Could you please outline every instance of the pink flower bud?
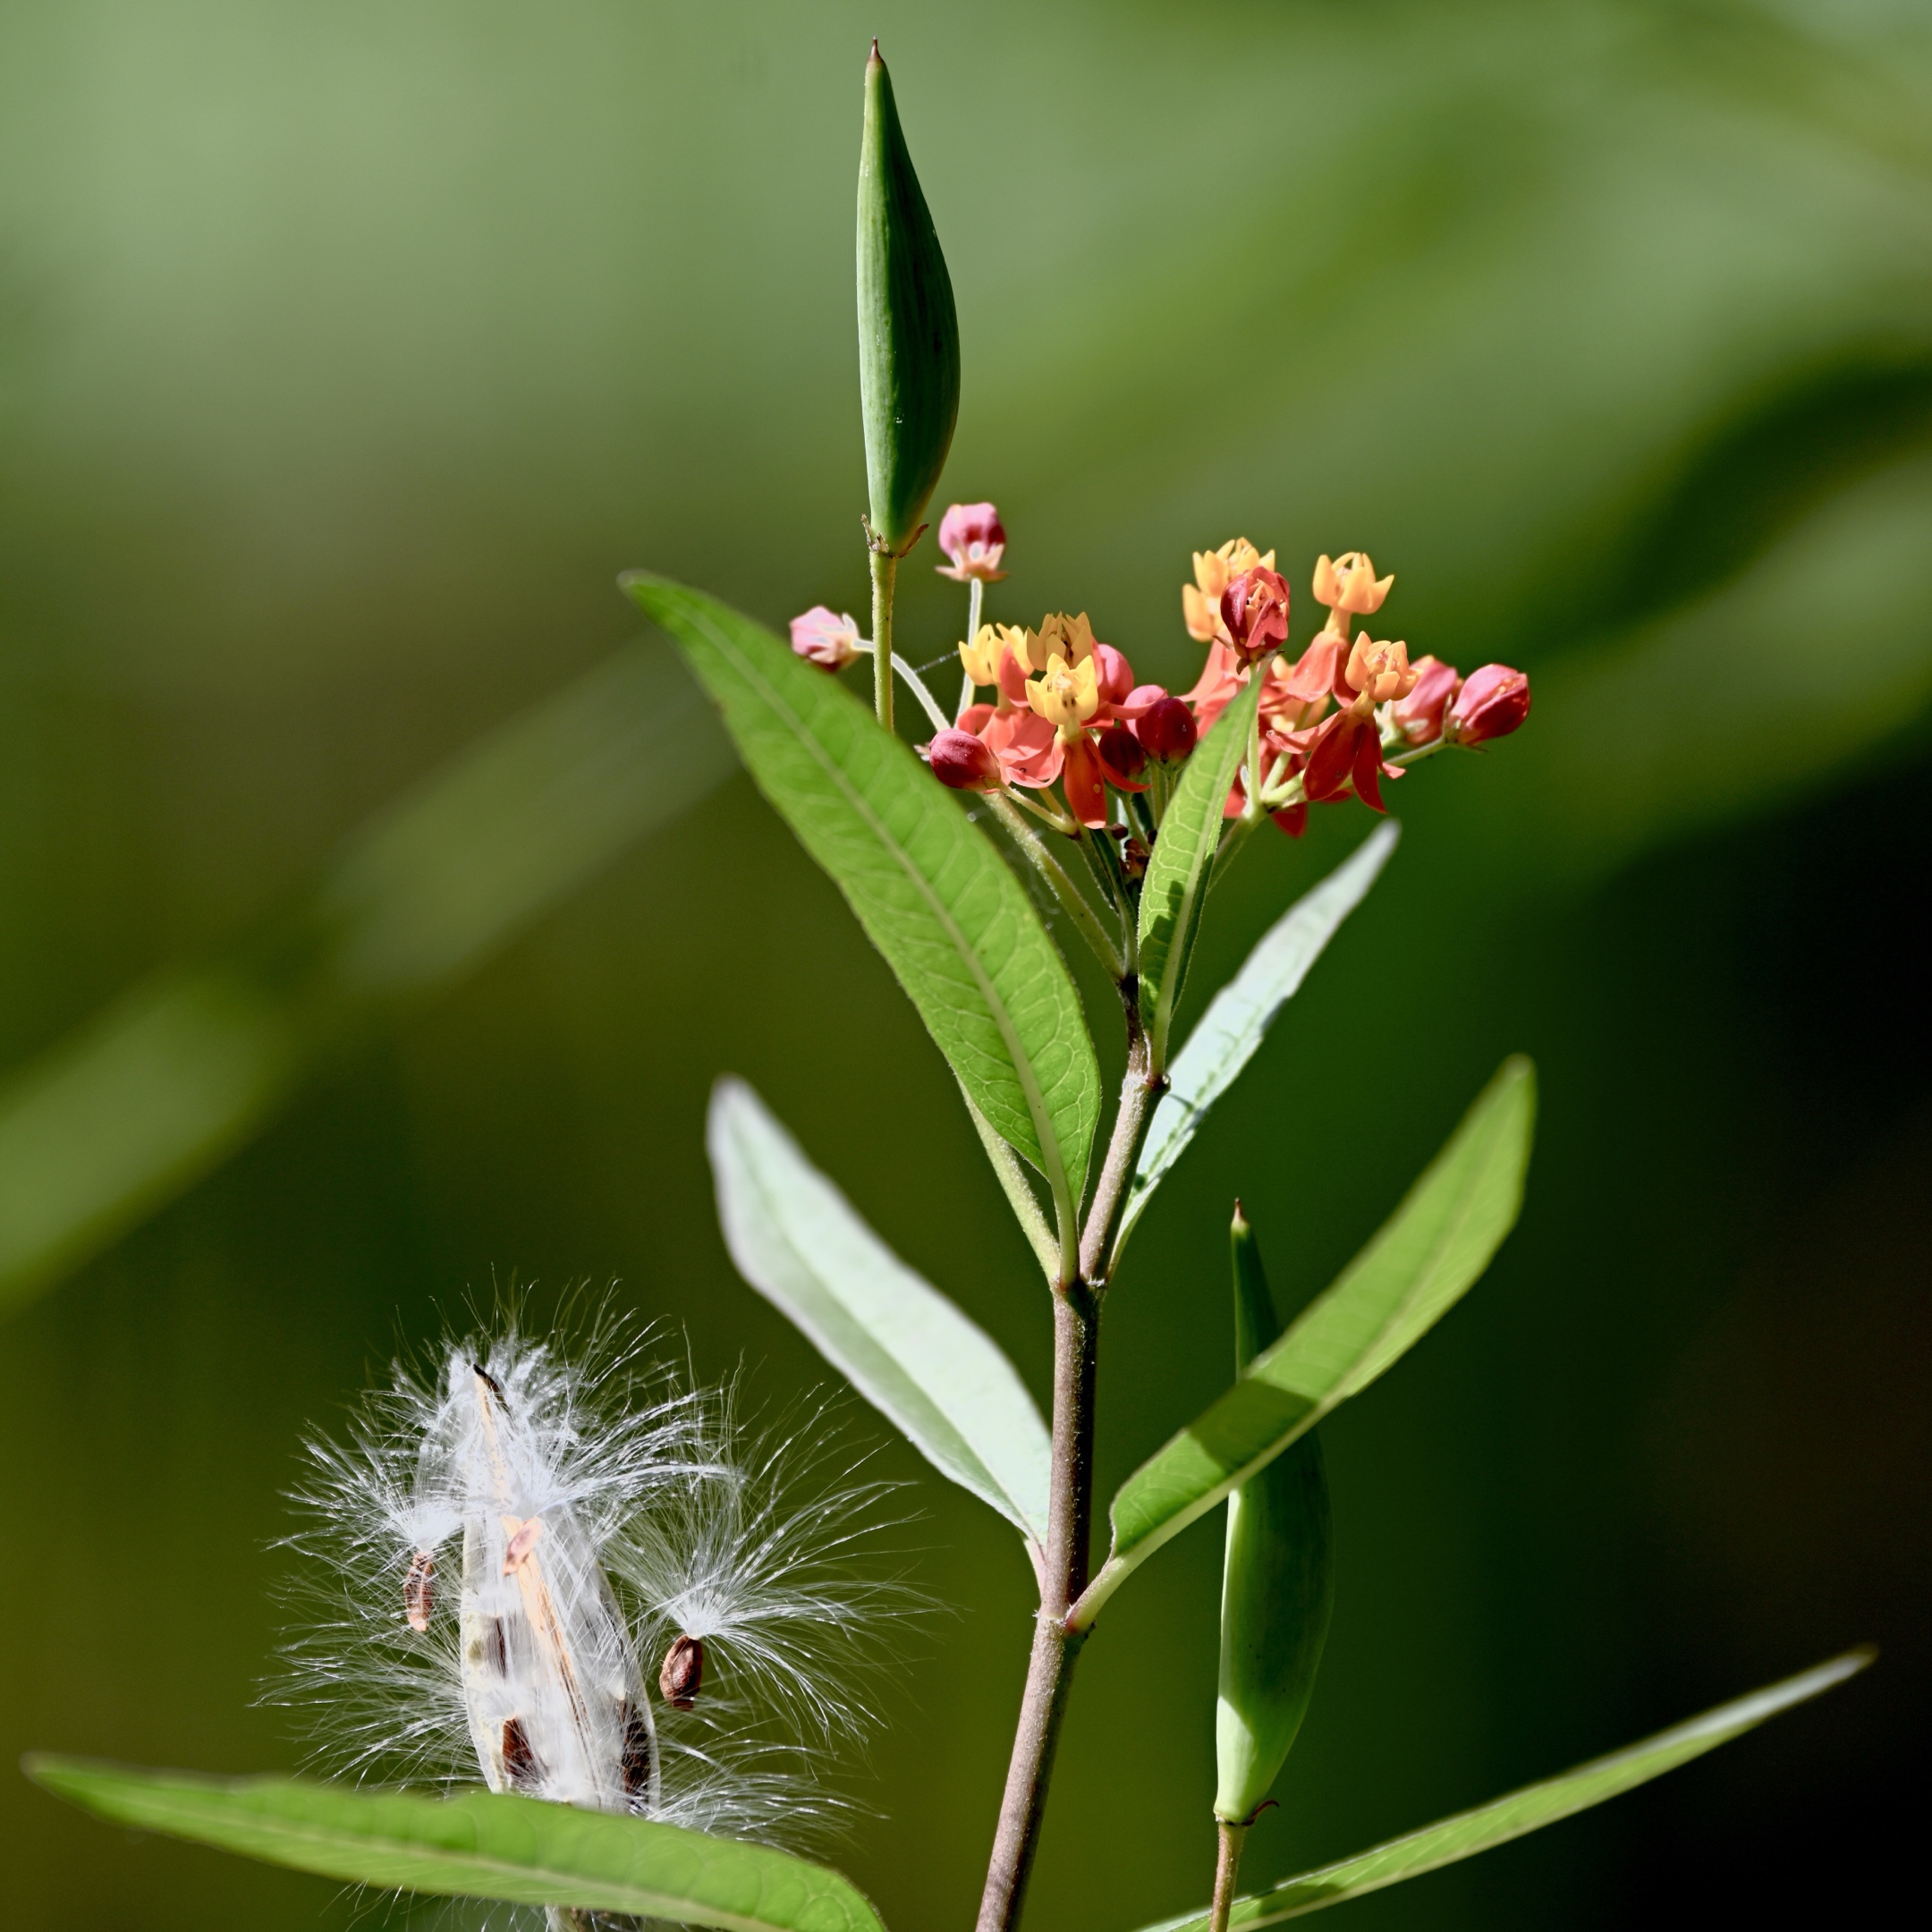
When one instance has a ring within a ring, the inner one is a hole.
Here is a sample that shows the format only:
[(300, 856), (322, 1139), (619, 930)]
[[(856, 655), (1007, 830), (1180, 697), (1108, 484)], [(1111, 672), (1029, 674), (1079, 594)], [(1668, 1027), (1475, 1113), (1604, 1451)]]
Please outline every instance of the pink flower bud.
[(1142, 747), (1153, 757), (1172, 761), (1186, 758), (1193, 749), (1198, 736), (1194, 716), (1182, 699), (1164, 695), (1140, 716), (1135, 728)]
[(1291, 598), (1286, 582), (1273, 570), (1258, 565), (1231, 579), (1221, 597), (1220, 614), (1233, 647), (1246, 663), (1285, 644)]
[(940, 732), (922, 750), (936, 779), (952, 789), (990, 791), (998, 790), (1001, 783), (1001, 762), (986, 741), (970, 732), (951, 729)]
[(796, 654), (835, 674), (860, 656), (860, 631), (852, 615), (835, 613), (821, 604), (790, 621), (791, 646)]
[(994, 504), (951, 504), (942, 519), (937, 540), (940, 548), (952, 560), (952, 567), (936, 566), (938, 573), (962, 582), (974, 578), (985, 581), (997, 580), (1008, 574), (999, 568), (1006, 537)]
[(1395, 704), (1391, 716), (1408, 743), (1418, 747), (1434, 742), (1441, 734), (1445, 713), (1462, 688), (1462, 681), (1454, 666), (1445, 664), (1429, 655), (1417, 659), (1411, 667), (1417, 679), (1410, 693)]
[(1482, 666), (1465, 682), (1448, 716), (1446, 734), (1452, 742), (1469, 747), (1511, 733), (1521, 725), (1530, 712), (1531, 700), (1527, 675), (1509, 666), (1493, 664)]
[(1124, 655), (1113, 646), (1096, 641), (1095, 655), (1098, 662), (1097, 682), (1101, 699), (1111, 706), (1126, 701), (1134, 688), (1132, 670)]

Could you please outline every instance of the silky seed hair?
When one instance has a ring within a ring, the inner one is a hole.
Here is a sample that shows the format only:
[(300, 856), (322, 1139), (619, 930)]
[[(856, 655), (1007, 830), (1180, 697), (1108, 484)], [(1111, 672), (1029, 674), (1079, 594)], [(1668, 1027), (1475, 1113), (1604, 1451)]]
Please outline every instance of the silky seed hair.
[(447, 1342), (426, 1359), (394, 1364), (387, 1385), (361, 1399), (342, 1436), (307, 1444), (308, 1475), (293, 1497), (309, 1521), (285, 1542), (301, 1559), (290, 1594), (298, 1618), (269, 1698), (303, 1710), (318, 1767), (357, 1779), (450, 1790), (478, 1785), (794, 1846), (820, 1840), (850, 1808), (824, 1784), (832, 1747), (860, 1744), (917, 1596), (883, 1569), (891, 1485), (871, 1479), (830, 1427), (836, 1404), (806, 1403), (766, 1428), (746, 1422), (740, 1387), (697, 1388), (687, 1370), (652, 1360), (646, 1332), (605, 1317), (572, 1352), (508, 1326)]
[(749, 1418), (737, 1379), (694, 1396), (689, 1416), (691, 1463), (705, 1473), (628, 1519), (608, 1546), (608, 1567), (633, 1597), (664, 1681), (683, 1673), (686, 1640), (699, 1650), (700, 1707), (756, 1723), (759, 1716), (805, 1744), (822, 1749), (860, 1743), (879, 1721), (877, 1694), (896, 1672), (906, 1634), (931, 1606), (894, 1566), (891, 1540), (907, 1523), (892, 1507), (898, 1484), (868, 1475), (871, 1456), (854, 1457), (844, 1428), (845, 1399), (806, 1397), (765, 1422)]

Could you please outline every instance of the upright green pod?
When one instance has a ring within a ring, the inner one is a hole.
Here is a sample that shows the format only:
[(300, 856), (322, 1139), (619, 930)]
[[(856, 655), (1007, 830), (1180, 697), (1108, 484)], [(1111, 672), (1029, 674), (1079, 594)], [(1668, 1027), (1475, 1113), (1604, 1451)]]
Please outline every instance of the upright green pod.
[(909, 548), (945, 465), (957, 415), (960, 383), (959, 329), (951, 282), (933, 222), (909, 155), (886, 69), (875, 41), (865, 71), (865, 107), (858, 191), (857, 278), (861, 400), (869, 496), (869, 523), (874, 542), (897, 556)]
[[(1214, 1812), (1225, 1824), (1239, 1826), (1250, 1820), (1275, 1780), (1304, 1718), (1328, 1628), (1333, 1597), (1331, 1520), (1326, 1473), (1317, 1433), (1311, 1430), (1230, 1496), (1224, 1562), (1216, 1731), (1218, 1784)], [(1231, 1233), (1238, 1373), (1281, 1333), (1254, 1233), (1237, 1203)]]

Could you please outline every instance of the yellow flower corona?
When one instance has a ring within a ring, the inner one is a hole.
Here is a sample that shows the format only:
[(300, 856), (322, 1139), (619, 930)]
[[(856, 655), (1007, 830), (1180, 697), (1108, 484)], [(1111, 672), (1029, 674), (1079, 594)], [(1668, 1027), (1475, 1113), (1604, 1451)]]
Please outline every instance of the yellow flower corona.
[(1332, 559), (1325, 554), (1319, 557), (1314, 572), (1313, 594), (1316, 601), (1331, 609), (1330, 630), (1345, 636), (1347, 623), (1335, 622), (1342, 613), (1365, 616), (1379, 610), (1394, 583), (1394, 574), (1377, 580), (1372, 561), (1366, 552), (1348, 552)]
[(1087, 613), (1082, 612), (1076, 616), (1053, 613), (1044, 617), (1038, 633), (1027, 633), (1030, 655), (1022, 660), (1031, 673), (1044, 674), (1055, 656), (1070, 665), (1086, 664), (1093, 659), (1096, 643)]
[(972, 640), (959, 646), (959, 654), (964, 672), (976, 687), (993, 686), (996, 682), (997, 666), (1002, 640), (995, 626), (989, 623), (981, 625)]
[(1353, 708), (1364, 716), (1377, 705), (1406, 698), (1417, 683), (1419, 673), (1410, 665), (1405, 640), (1373, 640), (1366, 631), (1357, 635), (1346, 665), (1345, 676), (1349, 685), (1360, 694)]
[(1098, 710), (1097, 662), (1090, 656), (1079, 664), (1071, 664), (1056, 653), (1048, 659), (1044, 675), (1028, 685), (1028, 700), (1036, 714), (1055, 726), (1063, 743), (1072, 743), (1080, 736), (1080, 726)]

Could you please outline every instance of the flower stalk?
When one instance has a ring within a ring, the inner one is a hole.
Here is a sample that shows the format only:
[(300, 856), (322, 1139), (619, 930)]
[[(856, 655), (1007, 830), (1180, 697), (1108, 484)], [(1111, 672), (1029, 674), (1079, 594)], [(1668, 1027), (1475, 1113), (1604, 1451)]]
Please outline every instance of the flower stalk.
[(898, 558), (874, 539), (868, 545), (871, 583), (875, 711), (878, 723), (888, 731), (894, 729), (894, 697), (893, 608)]
[(1115, 983), (1123, 981), (1128, 970), (1121, 951), (1103, 928), (1090, 900), (1080, 889), (1018, 809), (1024, 801), (1009, 793), (992, 793), (987, 801), (996, 818)]
[(1209, 1932), (1227, 1932), (1230, 1914), (1234, 1899), (1239, 1866), (1249, 1824), (1217, 1820), (1217, 1855), (1213, 1898), (1209, 1919)]

